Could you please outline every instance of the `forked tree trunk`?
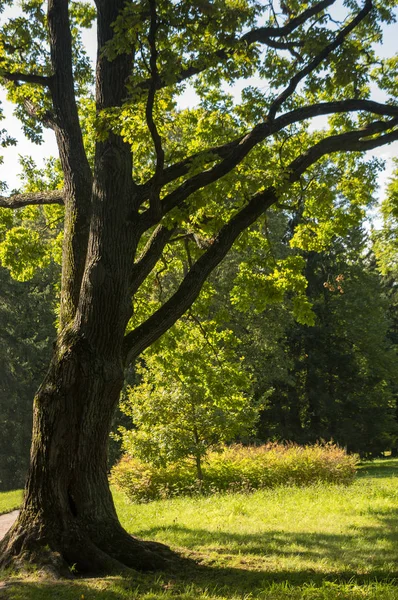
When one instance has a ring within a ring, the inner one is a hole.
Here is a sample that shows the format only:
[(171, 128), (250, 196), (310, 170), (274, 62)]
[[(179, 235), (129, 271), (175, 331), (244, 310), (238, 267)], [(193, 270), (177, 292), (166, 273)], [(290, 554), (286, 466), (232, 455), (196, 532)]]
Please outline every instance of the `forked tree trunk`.
[(136, 244), (134, 223), (128, 220), (133, 193), (131, 187), (131, 150), (111, 134), (107, 141), (97, 146), (96, 174), (93, 187), (92, 215), (86, 263), (75, 317), (59, 334), (49, 371), (34, 400), (34, 421), (30, 468), (23, 507), (16, 523), (0, 545), (0, 567), (22, 559), (41, 564), (59, 555), (61, 564), (72, 566), (79, 572), (120, 572), (127, 567), (150, 571), (163, 565), (166, 548), (160, 545), (136, 540), (125, 532), (118, 521), (107, 479), (107, 446), (112, 417), (123, 385), (124, 369), (122, 349), (126, 326), (131, 315), (131, 273)]
[[(125, 568), (154, 569), (164, 564), (165, 546), (137, 541), (125, 532), (118, 521), (107, 479), (107, 446), (112, 417), (123, 384), (124, 364), (122, 350), (126, 327), (131, 315), (131, 291), (133, 266), (138, 241), (130, 145), (111, 132), (105, 140), (97, 143), (93, 178), (73, 165), (73, 140), (65, 126), (59, 130), (61, 160), (65, 176), (66, 204), (69, 211), (65, 225), (60, 332), (49, 371), (35, 398), (33, 435), (30, 468), (23, 507), (17, 521), (0, 545), (0, 567), (21, 559), (43, 563), (47, 554), (51, 561), (58, 554), (63, 565), (72, 565), (80, 572), (121, 571)], [(97, 66), (97, 110), (120, 104), (125, 92), (125, 82), (130, 70), (130, 57), (122, 55), (110, 63), (100, 55)], [(111, 24), (124, 4), (123, 0), (111, 3), (101, 2), (98, 11), (99, 48), (112, 36)], [(50, 0), (49, 17), (55, 50), (64, 33), (63, 20), (67, 22), (67, 3)], [(54, 68), (62, 80), (65, 40), (54, 54)], [(62, 95), (53, 87), (54, 105), (62, 105)], [(79, 209), (90, 205), (90, 219)]]

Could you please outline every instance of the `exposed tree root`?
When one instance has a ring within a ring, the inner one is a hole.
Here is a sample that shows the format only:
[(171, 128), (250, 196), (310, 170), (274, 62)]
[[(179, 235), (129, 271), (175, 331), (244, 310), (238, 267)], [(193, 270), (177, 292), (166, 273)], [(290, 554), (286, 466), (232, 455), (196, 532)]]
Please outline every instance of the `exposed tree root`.
[(112, 531), (112, 536), (99, 538), (96, 542), (99, 548), (123, 564), (131, 568), (142, 571), (152, 571), (161, 570), (167, 568), (170, 563), (175, 561), (178, 556), (168, 547), (160, 543), (140, 540), (131, 536), (119, 525)]
[(98, 530), (93, 535), (89, 535), (86, 529), (71, 521), (69, 528), (64, 530), (46, 527), (37, 522), (26, 527), (18, 520), (0, 543), (0, 568), (13, 568), (17, 570), (23, 570), (32, 565), (55, 577), (71, 577), (74, 573), (95, 575), (106, 574), (117, 574), (132, 575), (132, 570), (153, 571), (166, 569), (179, 560), (178, 555), (172, 552), (168, 547), (158, 543), (142, 541), (132, 537), (116, 522), (111, 532)]

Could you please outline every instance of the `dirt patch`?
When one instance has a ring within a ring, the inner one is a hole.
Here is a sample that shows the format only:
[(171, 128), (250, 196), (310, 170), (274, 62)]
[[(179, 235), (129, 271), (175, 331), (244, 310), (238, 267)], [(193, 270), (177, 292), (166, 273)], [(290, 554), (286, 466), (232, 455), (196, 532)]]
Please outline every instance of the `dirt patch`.
[(16, 519), (19, 513), (19, 510), (15, 510), (11, 512), (0, 516), (0, 539), (2, 539), (10, 528)]

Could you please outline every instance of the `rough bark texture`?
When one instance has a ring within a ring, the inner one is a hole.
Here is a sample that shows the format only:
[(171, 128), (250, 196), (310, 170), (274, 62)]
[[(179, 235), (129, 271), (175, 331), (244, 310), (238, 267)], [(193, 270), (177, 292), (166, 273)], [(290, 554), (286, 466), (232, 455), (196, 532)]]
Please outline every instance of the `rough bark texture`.
[(15, 558), (49, 564), (66, 573), (66, 565), (74, 565), (78, 572), (122, 571), (126, 566), (138, 569), (154, 569), (164, 565), (165, 549), (159, 545), (145, 543), (134, 539), (123, 530), (118, 521), (107, 479), (107, 442), (112, 416), (123, 382), (123, 373), (119, 361), (101, 358), (91, 350), (84, 339), (76, 337), (63, 342), (63, 349), (57, 348), (48, 374), (37, 394), (34, 405), (34, 424), (30, 471), (25, 493), (25, 499), (19, 518), (0, 545), (2, 567), (12, 564)]
[[(1, 565), (6, 566), (21, 560), (46, 561), (58, 570), (73, 565), (78, 572), (121, 572), (127, 567), (146, 570), (162, 567), (167, 553), (162, 545), (138, 541), (127, 534), (119, 524), (107, 479), (107, 446), (112, 417), (123, 383), (122, 343), (126, 326), (131, 314), (130, 276), (137, 241), (133, 224), (132, 203), (134, 196), (130, 147), (120, 137), (110, 134), (106, 141), (97, 144), (93, 181), (84, 154), (75, 102), (68, 103), (69, 83), (73, 81), (67, 58), (70, 53), (70, 37), (67, 25), (67, 1), (54, 0), (49, 2), (49, 18), (55, 75), (52, 85), (54, 104), (58, 109), (56, 133), (65, 177), (65, 194), (66, 214), (62, 288), (61, 329), (49, 371), (34, 400), (34, 421), (30, 468), (22, 510), (15, 524), (0, 545)], [(111, 63), (101, 56), (97, 70), (97, 109), (121, 103), (130, 66), (130, 58), (123, 54)], [(103, 46), (112, 34), (111, 26), (124, 2), (119, 1), (100, 4), (98, 14), (99, 48)]]

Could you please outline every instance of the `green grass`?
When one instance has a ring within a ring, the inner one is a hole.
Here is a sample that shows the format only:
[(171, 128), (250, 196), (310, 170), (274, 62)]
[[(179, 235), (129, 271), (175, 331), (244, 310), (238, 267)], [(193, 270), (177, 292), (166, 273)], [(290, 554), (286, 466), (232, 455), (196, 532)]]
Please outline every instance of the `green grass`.
[(10, 579), (5, 591), (7, 600), (81, 600), (158, 600), (364, 600), (398, 600), (398, 460), (391, 459), (364, 464), (353, 486), (316, 485), (309, 488), (281, 488), (259, 491), (250, 495), (236, 494), (199, 498), (179, 498), (138, 505), (131, 504), (119, 493), (114, 494), (121, 522), (133, 534), (168, 544), (182, 553), (187, 558), (184, 571), (149, 575), (138, 575), (131, 579), (116, 578), (86, 579), (57, 583), (41, 580), (39, 574), (18, 580)]
[(4, 492), (0, 492), (0, 515), (5, 513), (10, 512), (16, 509), (21, 505), (22, 499), (22, 490), (13, 490), (15, 491)]

